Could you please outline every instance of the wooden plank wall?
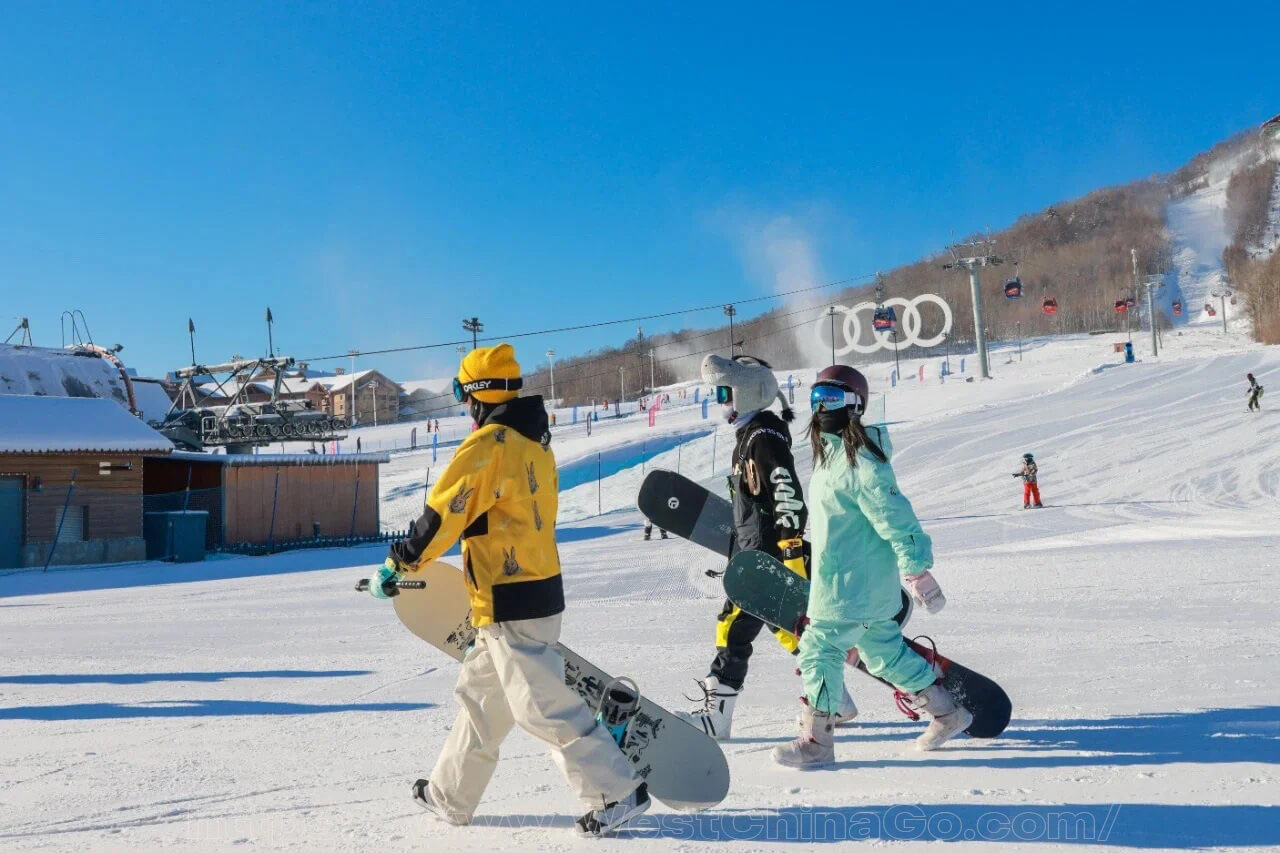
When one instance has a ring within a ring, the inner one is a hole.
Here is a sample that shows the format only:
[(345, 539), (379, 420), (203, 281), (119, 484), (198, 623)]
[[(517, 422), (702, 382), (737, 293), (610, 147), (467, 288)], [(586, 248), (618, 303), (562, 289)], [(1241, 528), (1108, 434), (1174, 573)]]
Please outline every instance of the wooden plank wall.
[[(0, 474), (26, 476), (26, 543), (49, 542), (53, 540), (73, 470), (78, 470), (78, 478), (70, 500), (71, 505), (84, 507), (86, 511), (86, 539), (100, 540), (142, 536), (142, 496), (143, 467), (141, 455), (110, 453), (89, 454), (0, 454)], [(99, 473), (99, 462), (131, 466), (127, 471), (118, 467), (105, 476)], [(40, 481), (40, 491), (32, 490), (37, 477)]]
[[(371, 536), (378, 533), (378, 464), (371, 463), (358, 465), (276, 466), (229, 466), (225, 473), (226, 505), (226, 543), (230, 545), (309, 538), (313, 535), (313, 522), (319, 522), (322, 536), (344, 537), (352, 534), (352, 506), (356, 504), (354, 536)], [(279, 494), (276, 504), (274, 534), (271, 527), (273, 494), (279, 473)]]

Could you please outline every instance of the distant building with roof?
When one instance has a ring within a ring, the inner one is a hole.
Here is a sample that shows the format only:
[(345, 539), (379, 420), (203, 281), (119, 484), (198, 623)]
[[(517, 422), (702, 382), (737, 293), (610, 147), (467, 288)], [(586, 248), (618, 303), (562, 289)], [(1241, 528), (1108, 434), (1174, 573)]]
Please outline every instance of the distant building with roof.
[(330, 415), (341, 418), (354, 425), (369, 425), (395, 422), (399, 417), (401, 396), (403, 392), (401, 385), (376, 369), (368, 369), (349, 374), (340, 372), (333, 375), (314, 379), (307, 393), (307, 398)]
[[(173, 451), (173, 443), (132, 414), (113, 397), (0, 394), (0, 535), (0, 568), (64, 564), (102, 563), (144, 559), (146, 551), (143, 536), (143, 457), (164, 457)], [(93, 384), (92, 371), (74, 369), (41, 376), (41, 384), (59, 375), (78, 383)]]

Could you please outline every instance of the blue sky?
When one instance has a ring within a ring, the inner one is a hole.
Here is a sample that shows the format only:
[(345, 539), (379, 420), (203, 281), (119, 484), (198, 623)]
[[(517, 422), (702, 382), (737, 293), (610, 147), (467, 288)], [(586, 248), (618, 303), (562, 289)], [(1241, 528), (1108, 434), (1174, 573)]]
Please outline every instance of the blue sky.
[[(1169, 170), (1216, 142), (1280, 111), (1273, 40), (1280, 12), (1266, 4), (1162, 4), (1145, 13), (1117, 3), (966, 5), (921, 5), (632, 4), (292, 3), (0, 2), (0, 284), (3, 333), (28, 314), (38, 344), (59, 345), (59, 313), (80, 307), (99, 342), (123, 343), (125, 362), (149, 374), (187, 364), (186, 320), (194, 315), (201, 361), (265, 351), (264, 308), (273, 308), (278, 349), (299, 357), (456, 340), (461, 317), (477, 314), (496, 335), (741, 299), (889, 268), (941, 247), (953, 235), (1006, 224), (1024, 212), (1107, 185)], [(455, 355), (451, 348), (362, 361), (404, 378), (449, 374)], [(523, 340), (526, 362), (550, 346), (567, 355), (635, 334), (625, 326)], [(647, 332), (712, 322), (707, 313), (647, 324)]]

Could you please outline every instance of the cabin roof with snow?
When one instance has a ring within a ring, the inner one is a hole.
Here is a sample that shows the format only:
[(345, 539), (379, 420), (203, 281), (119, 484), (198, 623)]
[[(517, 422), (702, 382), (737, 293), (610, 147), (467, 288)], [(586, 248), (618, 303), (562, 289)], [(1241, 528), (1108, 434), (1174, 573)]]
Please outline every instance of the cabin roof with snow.
[(175, 451), (168, 457), (175, 460), (210, 464), (230, 467), (313, 466), (355, 465), (360, 464), (385, 464), (390, 462), (390, 453), (377, 452), (340, 454), (281, 453), (277, 454), (218, 454), (205, 452)]
[(0, 454), (32, 454), (97, 452), (166, 454), (174, 449), (172, 443), (112, 400), (99, 398), (22, 395), (0, 395)]
[(384, 387), (393, 388), (399, 392), (401, 385), (375, 369), (365, 369), (352, 374), (343, 374), (315, 379), (314, 384), (319, 385), (331, 393), (334, 393), (348, 389), (354, 381), (358, 387), (370, 377), (375, 378)]

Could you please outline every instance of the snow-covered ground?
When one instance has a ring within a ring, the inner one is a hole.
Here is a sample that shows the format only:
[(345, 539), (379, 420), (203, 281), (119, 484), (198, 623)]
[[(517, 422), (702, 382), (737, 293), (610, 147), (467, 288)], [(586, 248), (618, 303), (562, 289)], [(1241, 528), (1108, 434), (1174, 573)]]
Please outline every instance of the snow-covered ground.
[[(1022, 356), (996, 349), (990, 382), (939, 381), (936, 358), (885, 397), (902, 485), (933, 535), (947, 610), (911, 623), (953, 656), (999, 679), (1014, 700), (1015, 720), (995, 742), (963, 740), (928, 756), (911, 750), (919, 726), (899, 715), (887, 690), (856, 673), (850, 684), (862, 710), (859, 724), (840, 732), (837, 769), (806, 774), (774, 767), (767, 752), (792, 734), (798, 688), (791, 660), (762, 638), (726, 751), (735, 781), (721, 807), (691, 818), (658, 806), (623, 839), (601, 842), (601, 849), (705, 851), (814, 848), (818, 842), (870, 837), (912, 848), (934, 839), (955, 840), (955, 849), (1280, 848), (1280, 702), (1274, 608), (1280, 589), (1280, 421), (1273, 409), (1246, 415), (1244, 373), (1280, 383), (1280, 352), (1194, 326), (1167, 333), (1161, 357), (1123, 366), (1109, 335), (1030, 342)], [(475, 825), (459, 830), (431, 822), (408, 801), (409, 783), (429, 770), (453, 718), (454, 663), (405, 632), (387, 606), (351, 589), (383, 550), (372, 547), (217, 560), (193, 567), (157, 564), (0, 577), (0, 850), (272, 849), (327, 850), (558, 850), (575, 846), (569, 820), (580, 811), (541, 745), (518, 731), (512, 735)], [(640, 541), (632, 448), (663, 432), (673, 444), (643, 465), (676, 466), (721, 489), (729, 434), (691, 406), (661, 413), (653, 430), (638, 416), (557, 430), (556, 447), (566, 485), (581, 461), (612, 453), (617, 470), (564, 491), (560, 538), (569, 596), (564, 641), (613, 672), (630, 674), (657, 701), (676, 708), (710, 661), (719, 593), (703, 572), (718, 560), (684, 541)], [(1037, 454), (1047, 509), (1024, 513), (1014, 468), (1027, 450)], [(423, 478), (429, 455), (397, 454), (402, 476)], [(801, 416), (794, 429), (802, 474), (811, 467)], [(870, 377), (884, 391), (883, 367)]]

